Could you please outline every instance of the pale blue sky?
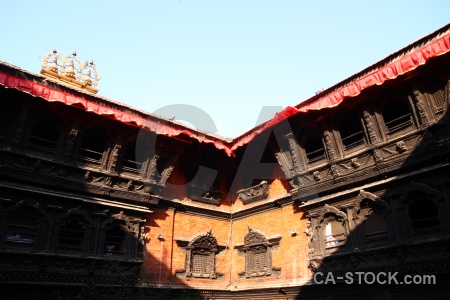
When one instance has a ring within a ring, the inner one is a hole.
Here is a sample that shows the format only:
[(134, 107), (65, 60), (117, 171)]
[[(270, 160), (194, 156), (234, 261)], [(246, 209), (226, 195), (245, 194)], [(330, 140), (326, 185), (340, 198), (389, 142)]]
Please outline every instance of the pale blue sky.
[(69, 54), (76, 50), (82, 60), (94, 60), (100, 75), (99, 94), (151, 113), (171, 104), (190, 104), (202, 109), (212, 117), (221, 135), (235, 137), (254, 127), (263, 106), (293, 106), (309, 98), (322, 88), (327, 88), (450, 22), (450, 0), (408, 1), (261, 1), (242, 0), (212, 1), (177, 0), (143, 1), (14, 1), (0, 0), (0, 59), (35, 73), (40, 72), (41, 62), (39, 56), (54, 48), (64, 55)]

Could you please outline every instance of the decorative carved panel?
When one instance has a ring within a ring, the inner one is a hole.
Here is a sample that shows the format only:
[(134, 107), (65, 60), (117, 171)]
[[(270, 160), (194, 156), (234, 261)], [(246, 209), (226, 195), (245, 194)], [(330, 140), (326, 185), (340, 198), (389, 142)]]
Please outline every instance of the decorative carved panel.
[(246, 189), (242, 189), (237, 192), (238, 193), (240, 198), (244, 204), (247, 204), (256, 201), (260, 200), (265, 199), (268, 197), (268, 191), (269, 187), (267, 181), (263, 181), (259, 184)]
[(195, 201), (206, 203), (208, 204), (219, 205), (221, 200), (223, 196), (223, 193), (219, 191), (215, 190), (211, 188), (209, 189), (202, 187), (197, 186), (195, 185), (191, 185), (190, 188), (191, 199)]

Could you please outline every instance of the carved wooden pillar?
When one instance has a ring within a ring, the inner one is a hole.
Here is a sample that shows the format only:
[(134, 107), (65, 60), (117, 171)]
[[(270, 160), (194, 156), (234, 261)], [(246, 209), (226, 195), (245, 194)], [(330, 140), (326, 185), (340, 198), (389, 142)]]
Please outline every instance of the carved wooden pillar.
[(59, 230), (55, 230), (56, 225), (57, 211), (62, 211), (62, 207), (55, 206), (51, 205), (50, 207), (50, 205), (46, 207), (50, 209), (50, 212), (48, 213), (49, 217), (48, 227), (45, 231), (46, 235), (45, 240), (46, 238), (46, 245), (44, 251), (48, 252), (56, 250), (56, 246), (58, 242), (59, 234)]
[(161, 172), (161, 177), (158, 183), (158, 184), (163, 185), (165, 185), (166, 182), (173, 170), (178, 159), (180, 155), (180, 153), (176, 153), (172, 155), (171, 155), (166, 164), (162, 173)]
[(302, 156), (300, 151), (299, 146), (293, 134), (294, 133), (288, 133), (286, 136), (289, 145), (289, 149), (291, 154), (292, 163), (290, 167), (290, 173), (297, 174), (304, 170), (305, 170), (305, 162)]
[(413, 90), (414, 95), (413, 102), (418, 114), (419, 124), (422, 126), (428, 124), (430, 121), (430, 107), (429, 107), (427, 102), (425, 99), (424, 95), (417, 90)]
[(334, 147), (335, 143), (333, 136), (331, 132), (327, 130), (324, 130), (323, 136), (325, 144), (326, 151), (328, 155), (329, 160), (333, 160), (338, 157), (337, 156), (335, 151), (336, 147), (335, 146)]
[(319, 215), (316, 213), (312, 214), (309, 214), (308, 217), (310, 221), (310, 226), (311, 228), (309, 234), (308, 232), (309, 240), (308, 238), (309, 252), (309, 257), (311, 258), (315, 256), (322, 255), (324, 250), (321, 246), (319, 239), (320, 239), (322, 235), (320, 233), (321, 227), (318, 219)]
[(115, 142), (115, 144), (112, 151), (111, 152), (108, 165), (108, 171), (114, 173), (115, 173), (119, 170), (117, 170), (117, 165), (119, 156), (122, 146), (123, 142), (123, 138), (122, 136), (118, 136)]
[(23, 106), (20, 114), (19, 119), (14, 135), (13, 143), (15, 144), (19, 144), (22, 142), (27, 122), (30, 112), (30, 107), (28, 106)]
[(318, 220), (317, 220), (315, 228), (315, 237), (316, 237), (313, 244), (314, 246), (314, 252), (312, 256), (313, 257), (321, 257), (325, 256), (325, 251), (326, 247), (325, 240), (325, 229), (323, 225), (323, 223)]
[(280, 148), (280, 152), (276, 153), (275, 153), (278, 163), (280, 166), (284, 174), (287, 179), (292, 177), (295, 174), (293, 170), (293, 166), (291, 154), (290, 143), (290, 138), (295, 139), (293, 135), (294, 134), (286, 134), (288, 135), (284, 135), (282, 139), (278, 140), (277, 140)]
[(73, 152), (74, 145), (76, 144), (76, 140), (79, 132), (79, 124), (76, 122), (74, 122), (69, 132), (66, 137), (63, 149), (63, 154), (65, 158), (69, 158), (72, 156)]
[[(412, 236), (412, 230), (410, 225), (410, 221), (408, 215), (408, 209), (407, 204), (403, 203), (396, 203), (395, 207), (393, 209), (394, 217), (397, 230), (398, 233), (397, 240), (407, 240), (411, 238)], [(395, 199), (398, 200), (396, 201), (395, 202), (399, 201), (399, 199)]]
[(359, 218), (356, 211), (355, 205), (353, 203), (345, 205), (341, 207), (346, 210), (347, 216), (347, 237), (350, 238), (351, 246), (350, 244), (352, 250), (356, 250), (360, 248), (361, 243), (360, 234), (361, 230), (358, 230), (358, 225), (360, 225)]
[(159, 155), (155, 154), (154, 155), (146, 166), (145, 171), (143, 169), (142, 174), (143, 179), (148, 179), (152, 181), (155, 181), (155, 178), (157, 170), (157, 165), (159, 157)]
[(370, 145), (371, 144), (375, 144), (378, 142), (376, 133), (375, 132), (375, 127), (373, 122), (372, 117), (368, 111), (364, 109), (363, 114), (364, 122), (366, 131), (369, 138)]

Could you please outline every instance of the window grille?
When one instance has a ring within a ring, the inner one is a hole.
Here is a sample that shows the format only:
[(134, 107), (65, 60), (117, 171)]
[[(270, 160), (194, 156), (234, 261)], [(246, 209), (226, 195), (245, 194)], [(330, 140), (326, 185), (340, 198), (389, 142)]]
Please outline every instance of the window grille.
[(80, 221), (76, 219), (71, 220), (66, 222), (62, 224), (60, 231), (59, 240), (59, 248), (63, 250), (81, 250), (82, 248), (85, 233), (85, 229), (83, 225)]
[(5, 239), (6, 245), (17, 247), (26, 247), (30, 248), (34, 245), (37, 232), (38, 225), (39, 223), (36, 217), (26, 212), (20, 212), (10, 218), (6, 233)]
[(35, 123), (33, 127), (30, 135), (29, 142), (30, 147), (39, 150), (49, 152), (55, 152), (59, 141), (60, 135), (60, 131), (54, 122), (48, 121), (42, 121)]
[(98, 128), (90, 128), (84, 132), (82, 140), (79, 151), (79, 156), (84, 160), (96, 163), (100, 162), (102, 158), (104, 150), (105, 150), (108, 137), (102, 129)]
[(309, 162), (314, 162), (324, 158), (325, 157), (325, 153), (323, 143), (321, 138), (315, 135), (311, 135), (305, 140), (304, 144), (304, 147), (308, 161)]
[(391, 135), (393, 133), (409, 127), (412, 123), (411, 111), (410, 111), (408, 103), (404, 100), (394, 99), (387, 103), (382, 112), (383, 119), (386, 127), (388, 131)]
[(126, 233), (122, 228), (120, 224), (115, 224), (106, 230), (105, 234), (104, 249), (104, 253), (107, 255), (124, 255), (126, 252), (125, 245), (125, 241)]
[(414, 233), (421, 233), (439, 230), (440, 228), (439, 212), (437, 207), (435, 203), (431, 200), (424, 198), (420, 198), (418, 197), (410, 204), (409, 209), (409, 215), (411, 222), (411, 226)]

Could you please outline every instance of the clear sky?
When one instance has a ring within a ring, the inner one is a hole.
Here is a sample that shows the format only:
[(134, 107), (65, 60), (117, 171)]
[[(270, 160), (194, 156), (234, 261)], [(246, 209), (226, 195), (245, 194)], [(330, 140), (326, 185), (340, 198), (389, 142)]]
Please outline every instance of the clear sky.
[[(98, 86), (100, 95), (149, 112), (162, 111), (166, 105), (187, 104), (198, 107), (211, 116), (222, 136), (235, 137), (254, 127), (263, 106), (293, 106), (313, 96), (316, 91), (333, 85), (450, 22), (450, 0), (408, 1), (404, 0), (356, 1), (338, 1), (232, 0), (88, 1), (0, 0), (0, 59), (35, 73), (40, 73), (41, 62), (38, 57), (55, 48), (65, 56), (76, 50), (79, 58), (95, 62), (101, 79)], [(178, 117), (168, 112), (167, 117)]]

